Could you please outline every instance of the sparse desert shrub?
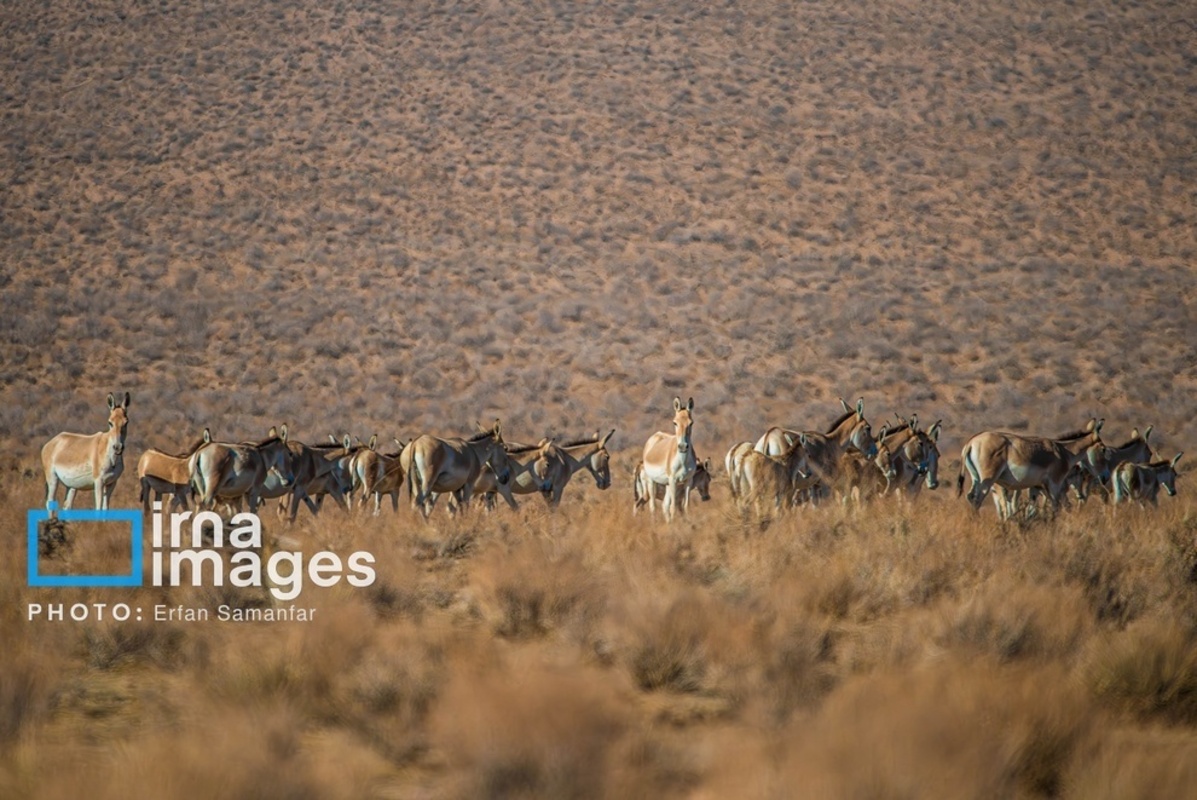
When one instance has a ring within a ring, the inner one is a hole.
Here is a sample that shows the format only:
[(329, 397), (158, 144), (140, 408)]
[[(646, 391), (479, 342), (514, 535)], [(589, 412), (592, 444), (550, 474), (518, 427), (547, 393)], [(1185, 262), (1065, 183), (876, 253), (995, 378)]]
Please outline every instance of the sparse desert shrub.
[(472, 573), (481, 588), (484, 608), (499, 636), (513, 638), (540, 636), (558, 629), (565, 629), (579, 642), (587, 640), (596, 619), (603, 609), (603, 597), (599, 584), (576, 551), (558, 551), (551, 545), (534, 540), (520, 542), (508, 550), (492, 549)]
[(1144, 619), (1097, 643), (1087, 665), (1086, 676), (1090, 689), (1095, 696), (1119, 708), (1147, 718), (1160, 718), (1173, 723), (1192, 725), (1197, 721), (1197, 637), (1191, 629), (1182, 628), (1173, 621)]
[(139, 622), (128, 621), (94, 626), (85, 629), (82, 636), (89, 666), (99, 669), (112, 669), (132, 662), (147, 661), (163, 668), (169, 669), (179, 664), (183, 656), (183, 650), (186, 633), (180, 626), (175, 624), (149, 621)]
[(784, 756), (783, 776), (812, 797), (872, 796), (905, 797), (1054, 796), (1060, 792), (1073, 755), (1091, 733), (1094, 719), (1083, 698), (1060, 669), (999, 670), (989, 662), (956, 662), (951, 660), (894, 674), (855, 680), (832, 695), (812, 719), (793, 725), (793, 743)]
[(961, 603), (951, 603), (951, 616), (945, 620), (939, 639), (947, 646), (986, 654), (1001, 662), (1026, 659), (1068, 661), (1075, 655), (1091, 628), (1091, 617), (1080, 590), (1075, 588), (1053, 589), (1025, 585), (1011, 578), (995, 578), (975, 596)]
[(433, 737), (452, 765), (461, 771), (457, 791), (464, 796), (492, 798), (595, 798), (605, 796), (612, 755), (627, 721), (605, 674), (581, 667), (568, 672), (542, 668), (497, 668), (493, 664), (481, 672), (459, 671), (452, 677), (432, 721)]

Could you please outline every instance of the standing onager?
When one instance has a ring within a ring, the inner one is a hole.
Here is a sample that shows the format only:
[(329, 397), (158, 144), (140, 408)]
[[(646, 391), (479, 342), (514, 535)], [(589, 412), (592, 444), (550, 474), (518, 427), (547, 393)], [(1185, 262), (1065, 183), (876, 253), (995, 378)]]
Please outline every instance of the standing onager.
[[(1138, 428), (1133, 429), (1130, 438), (1120, 446), (1109, 448), (1108, 455), (1111, 474), (1123, 463), (1140, 464), (1148, 464), (1161, 460), (1150, 445), (1149, 439), (1154, 427), (1149, 425), (1141, 435)], [(1073, 488), (1078, 500), (1083, 501), (1094, 491), (1098, 491), (1107, 502), (1112, 488), (1095, 482), (1091, 475), (1086, 472), (1078, 474), (1074, 471), (1072, 478)]]
[(108, 509), (110, 498), (116, 483), (123, 471), (123, 452), (127, 433), (129, 396), (128, 391), (119, 405), (111, 392), (107, 397), (109, 411), (107, 431), (87, 435), (64, 432), (53, 437), (42, 449), (41, 454), (47, 488), (47, 509), (56, 499), (57, 489), (60, 482), (67, 487), (63, 509), (71, 509), (77, 489), (94, 491), (96, 510)]
[(752, 442), (740, 442), (731, 447), (725, 457), (725, 468), (729, 481), (730, 490), (733, 500), (739, 500), (742, 494), (742, 464), (747, 454), (754, 451), (754, 446)]
[(540, 455), (531, 465), (531, 477), (540, 485), (544, 498), (551, 508), (558, 507), (565, 488), (575, 474), (585, 470), (590, 472), (599, 490), (607, 490), (611, 484), (609, 452), (606, 447), (616, 430), (612, 429), (605, 437), (598, 431), (592, 436), (570, 441), (562, 446), (550, 441), (541, 451)]
[(172, 496), (170, 509), (188, 510), (192, 489), (190, 482), (189, 460), (192, 454), (207, 441), (210, 441), (210, 431), (206, 428), (203, 436), (198, 440), (184, 453), (173, 455), (151, 448), (142, 453), (138, 463), (138, 475), (140, 487), (140, 500), (147, 515), (151, 510), (151, 491), (154, 495), (153, 501), (161, 501), (164, 493)]
[(374, 497), (374, 516), (380, 515), (382, 495), (387, 495), (391, 497), (393, 511), (398, 511), (398, 497), (403, 485), (405, 475), (400, 462), (400, 456), (405, 445), (397, 439), (393, 439), (399, 450), (389, 454), (377, 452), (376, 447), (377, 436), (372, 436), (367, 446), (357, 452), (350, 465), (351, 476), (354, 491), (360, 492), (360, 503), (364, 506), (370, 496)]
[(239, 503), (242, 497), (246, 498), (251, 512), (256, 513), (267, 477), (271, 476), (283, 485), (290, 485), (293, 481), (290, 452), (284, 439), (278, 436), (271, 436), (257, 443), (226, 443), (210, 441), (210, 434), (205, 430), (205, 443), (194, 452), (188, 461), (192, 487), (197, 497), (197, 505), (202, 508), (211, 508), (217, 500)]
[(775, 512), (792, 507), (798, 493), (813, 486), (818, 479), (810, 473), (809, 457), (805, 446), (807, 439), (805, 434), (799, 433), (798, 437), (788, 445), (783, 453), (776, 455), (767, 455), (755, 450), (743, 453), (739, 463), (738, 499), (741, 505), (752, 504), (758, 515), (764, 515), (765, 501), (770, 501)]
[(939, 454), (937, 443), (941, 428), (942, 420), (937, 421), (926, 431), (919, 429), (917, 415), (912, 415), (909, 420), (899, 417), (900, 425), (887, 431), (878, 437), (878, 445), (886, 444), (891, 454), (891, 463), (894, 473), (891, 483), (891, 488), (906, 492), (911, 497), (918, 495), (923, 485), (932, 490), (938, 488), (938, 466)]
[(418, 508), (426, 519), (430, 516), (435, 500), (435, 494), (453, 492), (459, 508), (463, 510), (468, 506), (475, 484), (485, 465), (489, 463), (495, 471), (500, 483), (506, 483), (510, 477), (510, 468), (503, 444), (500, 421), (496, 420), (492, 430), (477, 434), (468, 440), (460, 438), (442, 439), (428, 435), (423, 435), (414, 440), (403, 450), (400, 458), (413, 508)]
[[(633, 485), (635, 498), (634, 513), (645, 505), (663, 497), (664, 487), (649, 481), (645, 476), (643, 463), (639, 462), (636, 467), (634, 473)], [(688, 509), (689, 495), (696, 490), (703, 502), (710, 501), (710, 489), (712, 466), (710, 459), (699, 461), (686, 489), (685, 496), (685, 508)]]
[(1176, 496), (1175, 480), (1179, 477), (1175, 466), (1184, 453), (1180, 452), (1170, 461), (1163, 460), (1144, 464), (1124, 463), (1118, 466), (1113, 475), (1114, 491), (1114, 499), (1116, 504), (1132, 498), (1142, 503), (1146, 501), (1157, 506), (1159, 489), (1163, 487), (1169, 496)]
[[(688, 496), (690, 479), (697, 467), (697, 461), (693, 451), (692, 434), (694, 401), (691, 397), (686, 405), (682, 405), (679, 397), (674, 397), (673, 433), (657, 432), (650, 436), (644, 447), (642, 458), (645, 477), (649, 483), (665, 486), (665, 494), (662, 507), (666, 522), (672, 521), (679, 504), (679, 492), (683, 493), (680, 500), (684, 506)], [(649, 492), (650, 511), (654, 506), (652, 499), (656, 492)]]
[(973, 485), (967, 497), (977, 510), (994, 486), (1002, 487), (1002, 492), (993, 494), (1000, 519), (1009, 519), (1014, 513), (1012, 491), (1044, 487), (1054, 510), (1058, 509), (1072, 469), (1077, 466), (1089, 471), (1098, 481), (1104, 483), (1108, 478), (1107, 449), (1099, 438), (1102, 421), (1093, 419), (1079, 432), (1055, 439), (1019, 436), (1011, 433), (988, 431), (973, 436), (963, 447), (960, 470), (957, 480), (957, 496), (963, 493), (965, 471), (969, 474)]
[(769, 455), (779, 455), (786, 451), (803, 433), (806, 438), (805, 448), (811, 472), (825, 488), (835, 484), (841, 455), (850, 450), (857, 450), (869, 459), (876, 457), (877, 448), (870, 425), (864, 415), (864, 402), (862, 397), (853, 410), (844, 399), (840, 398), (843, 414), (831, 425), (826, 433), (807, 431), (802, 432), (776, 427), (770, 428), (755, 444), (755, 451)]
[(550, 498), (549, 485), (537, 477), (533, 472), (533, 464), (543, 456), (547, 448), (552, 446), (552, 439), (545, 438), (535, 445), (510, 443), (503, 443), (509, 470), (509, 480), (505, 483), (501, 483), (497, 472), (488, 466), (482, 470), (474, 486), (473, 492), (480, 497), (488, 510), (494, 508), (496, 503), (496, 495), (501, 496), (510, 508), (519, 509), (513, 494), (525, 495), (543, 493), (547, 503)]
[(347, 432), (340, 441), (330, 433), (330, 442), (312, 445), (311, 449), (317, 462), (320, 466), (316, 473), (302, 488), (307, 497), (304, 501), (314, 516), (322, 509), (324, 498), (330, 495), (343, 510), (350, 510), (346, 498), (351, 494), (353, 486), (352, 465), (365, 446), (353, 447), (351, 437)]
[(846, 504), (850, 499), (857, 504), (877, 496), (884, 496), (897, 486), (896, 481), (899, 473), (895, 467), (896, 458), (885, 441), (885, 428), (878, 437), (880, 443), (875, 457), (871, 459), (866, 458), (857, 451), (849, 451), (841, 455), (835, 486), (836, 491), (840, 494), (841, 502)]

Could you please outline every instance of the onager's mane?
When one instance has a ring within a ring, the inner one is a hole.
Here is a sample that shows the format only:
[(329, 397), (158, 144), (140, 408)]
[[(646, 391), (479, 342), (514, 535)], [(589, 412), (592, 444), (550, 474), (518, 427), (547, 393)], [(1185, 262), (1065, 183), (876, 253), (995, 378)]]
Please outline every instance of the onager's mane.
[(858, 413), (854, 410), (850, 410), (845, 412), (830, 425), (826, 432), (827, 434), (831, 434), (845, 422), (848, 418), (856, 415)]
[(494, 430), (487, 430), (475, 434), (465, 441), (468, 443), (478, 443), (494, 436)]
[(541, 449), (542, 445), (538, 444), (518, 444), (514, 445), (505, 445), (504, 448), (509, 455), (514, 454), (522, 454), (535, 451)]
[(592, 444), (594, 444), (600, 441), (600, 437), (594, 436), (590, 436), (572, 440), (557, 446), (563, 448), (569, 448)]
[(201, 437), (194, 442), (194, 443), (190, 445), (188, 449), (173, 456), (176, 458), (188, 458), (192, 455), (205, 444), (205, 440)]

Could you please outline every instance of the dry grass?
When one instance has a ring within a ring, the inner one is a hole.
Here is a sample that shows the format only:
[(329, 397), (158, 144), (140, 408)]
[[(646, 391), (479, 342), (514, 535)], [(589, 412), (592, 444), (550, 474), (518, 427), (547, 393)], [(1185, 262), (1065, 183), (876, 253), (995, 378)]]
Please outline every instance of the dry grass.
[[(406, 508), (373, 521), (332, 513), (287, 532), (306, 550), (373, 551), (380, 578), (370, 589), (305, 590), (314, 623), (244, 628), (215, 624), (25, 621), (27, 603), (53, 601), (255, 607), (272, 602), (265, 591), (203, 588), (57, 591), (27, 589), (20, 557), (0, 566), (0, 796), (505, 797), (841, 796), (1172, 797), (1190, 793), (1196, 756), (1197, 516), (1186, 492), (1154, 513), (1088, 507), (1052, 522), (1002, 527), (942, 492), (911, 505), (807, 510), (762, 529), (717, 498), (671, 529), (630, 513), (630, 475), (639, 442), (666, 424), (672, 396), (696, 397), (696, 449), (719, 462), (727, 447), (774, 424), (822, 429), (837, 414), (836, 396), (864, 397), (875, 428), (893, 412), (944, 420), (942, 480), (950, 483), (962, 439), (989, 426), (1050, 435), (1102, 415), (1111, 441), (1154, 423), (1153, 443), (1168, 456), (1195, 440), (1193, 333), (1197, 58), (1188, 7), (1179, 3), (961, 2), (564, 3), (248, 3), (49, 2), (5, 8), (0, 62), (0, 528), (20, 542), (26, 509), (42, 503), (37, 449), (58, 430), (98, 431), (107, 391), (132, 391), (128, 469), (145, 446), (175, 451), (209, 425), (218, 438), (250, 438), (285, 420), (300, 439), (458, 433), (499, 415), (516, 440), (615, 429), (612, 491), (573, 486), (556, 516), (531, 501), (519, 512), (419, 523)], [(48, 571), (115, 562), (117, 550), (79, 531), (47, 560)], [(133, 507), (136, 490), (127, 474), (114, 504)]]
[[(558, 515), (536, 507), (422, 523), (410, 508), (378, 518), (304, 517), (294, 530), (268, 523), (307, 549), (370, 550), (378, 557), (380, 582), (370, 589), (306, 589), (300, 601), (317, 609), (314, 622), (269, 625), (25, 621), (24, 606), (63, 594), (23, 588), (23, 563), (8, 561), (2, 634), (17, 645), (0, 654), (0, 789), (7, 797), (124, 796), (148, 786), (161, 796), (671, 797), (693, 794), (782, 797), (800, 787), (805, 796), (1089, 797), (1100, 774), (1134, 797), (1182, 784), (1196, 740), (1197, 646), (1190, 539), (1197, 513), (1189, 500), (1173, 501), (1151, 516), (1134, 513), (1134, 536), (1125, 534), (1127, 518), (1095, 503), (1048, 523), (1002, 526), (940, 492), (908, 505), (880, 502), (860, 511), (829, 505), (780, 519), (764, 531), (742, 523), (722, 492), (671, 529), (630, 512), (630, 498), (580, 489)], [(182, 588), (74, 591), (71, 600), (196, 605), (261, 603), (258, 591)], [(37, 479), (11, 478), (4, 489), (17, 505), (37, 502)], [(1134, 613), (1110, 614), (1110, 595), (1137, 595)], [(3, 524), (14, 529), (21, 515), (9, 507)]]

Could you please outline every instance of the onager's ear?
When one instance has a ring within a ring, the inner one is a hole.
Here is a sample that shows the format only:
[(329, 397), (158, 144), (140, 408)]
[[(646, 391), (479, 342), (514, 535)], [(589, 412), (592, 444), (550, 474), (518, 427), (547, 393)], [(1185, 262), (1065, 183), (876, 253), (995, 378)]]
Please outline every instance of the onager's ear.
[(116, 407), (116, 402), (115, 397), (113, 393), (109, 393), (107, 399), (108, 406), (111, 411)]
[(838, 398), (845, 413), (851, 413), (852, 409), (851, 408), (843, 397)]
[(123, 400), (122, 407), (127, 409), (130, 403), (131, 398), (129, 392), (126, 392)]
[(1183, 455), (1183, 451), (1177, 454), (1171, 461), (1170, 465), (1174, 470), (1177, 463)]
[(1153, 430), (1153, 426), (1148, 426), (1142, 437), (1144, 442), (1148, 442), (1150, 436)]
[(600, 447), (605, 448), (607, 444), (612, 437), (615, 432), (615, 429), (612, 429), (606, 436), (601, 439), (600, 443)]
[(266, 434), (267, 438), (277, 438), (279, 434), (277, 429), (275, 426), (271, 426), (268, 430)]
[(674, 405), (675, 413), (679, 412), (682, 406), (681, 404), (680, 397), (675, 396), (673, 403)]
[(694, 408), (694, 401), (693, 397), (689, 397), (687, 405), (687, 411), (692, 412)]
[(928, 434), (933, 441), (937, 442), (938, 440), (941, 428), (942, 420), (937, 420), (929, 430)]
[(285, 422), (281, 427), (280, 437), (285, 444), (288, 438), (288, 426)]
[(864, 415), (863, 413), (864, 409), (864, 402), (863, 397), (858, 400), (856, 407), (856, 414), (858, 419), (863, 419)]
[(374, 451), (377, 443), (378, 436), (375, 432), (371, 437), (368, 442), (367, 447), (369, 450)]
[(351, 449), (352, 443), (350, 434), (346, 433), (341, 443), (343, 448), (347, 450)]
[(206, 427), (203, 431), (202, 439), (205, 444), (209, 444), (212, 440), (212, 436), (209, 428)]
[(889, 426), (886, 422), (882, 427), (879, 433), (876, 438), (877, 443), (881, 443), (885, 439), (889, 432)]

